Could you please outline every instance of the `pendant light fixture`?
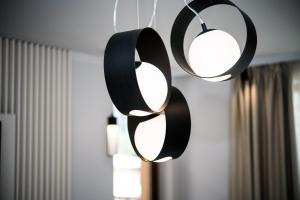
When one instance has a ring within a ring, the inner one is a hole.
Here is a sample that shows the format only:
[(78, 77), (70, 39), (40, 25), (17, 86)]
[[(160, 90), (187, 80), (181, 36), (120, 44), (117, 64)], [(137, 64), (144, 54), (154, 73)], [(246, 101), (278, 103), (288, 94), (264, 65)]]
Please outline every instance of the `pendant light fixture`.
[[(191, 126), (191, 121), (189, 109), (186, 100), (180, 91), (171, 85), (171, 73), (170, 64), (167, 52), (162, 40), (156, 31), (151, 28), (140, 29), (117, 33), (116, 24), (116, 11), (118, 0), (116, 0), (114, 15), (114, 28), (116, 33), (110, 38), (107, 44), (104, 55), (104, 70), (106, 85), (112, 101), (116, 108), (123, 114), (128, 116), (128, 129), (130, 140), (134, 150), (140, 158), (146, 161), (157, 162), (164, 162), (169, 160), (178, 158), (184, 151), (189, 141)], [(151, 25), (155, 16), (157, 0), (154, 0), (154, 9), (150, 24)], [(137, 51), (139, 59), (136, 58)]]
[(159, 114), (154, 114), (142, 117), (130, 116), (128, 118), (128, 130), (131, 143), (137, 155), (145, 161), (158, 162), (164, 162), (169, 160), (178, 158), (183, 153), (187, 146), (189, 140), (191, 127), (191, 120), (188, 105), (182, 93), (176, 88), (172, 86), (172, 94), (169, 103), (163, 112)]
[[(256, 30), (254, 25), (248, 15), (229, 0), (194, 0), (181, 10), (176, 19), (173, 25), (171, 33), (171, 46), (172, 52), (177, 62), (183, 70), (192, 75), (194, 75), (209, 81), (221, 81), (230, 79), (244, 71), (249, 65), (254, 56), (256, 50), (257, 40)], [(237, 8), (244, 20), (246, 25), (247, 38), (243, 51), (241, 52), (237, 41), (229, 34), (223, 31), (214, 29), (207, 29), (206, 25), (197, 13), (199, 13), (207, 8), (216, 5), (228, 5)], [(202, 27), (202, 31), (193, 41), (190, 46), (188, 54), (188, 62), (185, 56), (184, 47), (184, 42), (185, 34), (189, 25), (196, 15), (198, 16), (201, 22)]]
[[(151, 28), (146, 28), (142, 29), (134, 30), (114, 34), (110, 39), (106, 47), (104, 57), (104, 69), (107, 88), (113, 103), (122, 114), (127, 115), (144, 116), (149, 114), (162, 112), (166, 106), (170, 97), (171, 77), (171, 72), (169, 60), (166, 49), (158, 33)], [(136, 50), (139, 53), (140, 61), (135, 58), (135, 54)]]

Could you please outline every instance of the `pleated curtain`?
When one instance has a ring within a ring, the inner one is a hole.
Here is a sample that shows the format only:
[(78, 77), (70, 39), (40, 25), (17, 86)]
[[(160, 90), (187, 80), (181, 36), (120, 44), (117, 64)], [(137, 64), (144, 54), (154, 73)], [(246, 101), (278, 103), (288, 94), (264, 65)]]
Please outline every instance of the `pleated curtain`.
[(292, 100), (291, 73), (291, 67), (287, 64), (275, 64), (251, 68), (235, 79), (233, 84), (231, 128), (231, 163), (230, 200), (294, 200), (299, 199), (298, 193), (299, 189), (297, 184), (296, 175), (297, 168), (295, 135)]
[(0, 114), (14, 114), (16, 117), (16, 124), (15, 187), (14, 199), (19, 200), (66, 200), (70, 199), (71, 125), (71, 55), (68, 50), (41, 44), (6, 38), (0, 38)]

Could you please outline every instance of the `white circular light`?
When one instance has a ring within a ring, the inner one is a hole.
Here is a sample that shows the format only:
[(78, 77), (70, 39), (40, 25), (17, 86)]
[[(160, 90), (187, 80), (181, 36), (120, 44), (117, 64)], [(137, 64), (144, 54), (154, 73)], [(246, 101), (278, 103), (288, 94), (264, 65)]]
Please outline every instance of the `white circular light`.
[[(152, 111), (158, 111), (163, 105), (166, 100), (168, 92), (168, 85), (164, 75), (158, 68), (151, 64), (146, 62), (141, 62), (141, 64), (136, 70), (136, 75), (140, 91), (146, 103)], [(139, 116), (148, 115), (145, 111), (143, 115), (143, 113), (139, 112)], [(133, 114), (135, 113), (134, 111)]]
[(170, 157), (165, 157), (161, 159), (155, 161), (153, 161), (158, 163), (165, 162), (173, 159), (172, 158), (172, 157), (168, 156)]
[(150, 161), (152, 161), (157, 158), (157, 157), (161, 151), (165, 140), (166, 132), (166, 121), (165, 114), (160, 114), (160, 115), (144, 122), (139, 123), (139, 124), (136, 129), (134, 137), (134, 141), (137, 149), (140, 154), (146, 159)]
[(152, 113), (147, 112), (139, 110), (133, 110), (129, 112), (130, 115), (137, 116), (146, 116), (152, 114)]
[(189, 62), (191, 67), (196, 74), (203, 77), (211, 77), (221, 75), (232, 67), (233, 67), (240, 57), (240, 49), (238, 44), (236, 40), (229, 34), (223, 31), (219, 30), (210, 30), (212, 31), (205, 32), (196, 37), (193, 41), (190, 47), (189, 52)]
[(214, 82), (218, 82), (226, 80), (232, 77), (232, 75), (230, 74), (222, 76), (219, 77), (207, 78), (201, 78), (204, 80)]

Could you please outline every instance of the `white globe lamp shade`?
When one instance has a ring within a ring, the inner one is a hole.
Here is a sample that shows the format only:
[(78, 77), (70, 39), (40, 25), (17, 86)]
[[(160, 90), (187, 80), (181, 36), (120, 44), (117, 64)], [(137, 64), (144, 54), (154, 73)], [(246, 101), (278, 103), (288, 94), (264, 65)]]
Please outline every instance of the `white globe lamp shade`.
[[(168, 93), (168, 86), (167, 81), (164, 75), (158, 68), (151, 64), (146, 62), (141, 62), (139, 67), (136, 70), (136, 75), (139, 88), (144, 100), (150, 109), (154, 111), (160, 111), (158, 110), (162, 107), (166, 100)], [(139, 116), (145, 116), (151, 114), (151, 113), (143, 111), (137, 110), (132, 110), (131, 112), (130, 110), (130, 115)]]
[(203, 77), (208, 81), (220, 81), (225, 80), (231, 77), (231, 75), (227, 75), (224, 77), (215, 77), (224, 73), (234, 66), (239, 59), (241, 54), (239, 45), (233, 36), (223, 31), (219, 30), (209, 30), (202, 33), (195, 38), (191, 44), (189, 50), (189, 62), (192, 69), (197, 75)]
[(165, 140), (166, 130), (166, 121), (165, 116), (166, 115), (162, 114), (147, 121), (145, 121), (141, 123), (137, 126), (135, 134), (134, 139), (136, 146), (137, 149), (142, 156), (146, 159), (150, 161), (151, 161), (155, 160), (161, 151)]

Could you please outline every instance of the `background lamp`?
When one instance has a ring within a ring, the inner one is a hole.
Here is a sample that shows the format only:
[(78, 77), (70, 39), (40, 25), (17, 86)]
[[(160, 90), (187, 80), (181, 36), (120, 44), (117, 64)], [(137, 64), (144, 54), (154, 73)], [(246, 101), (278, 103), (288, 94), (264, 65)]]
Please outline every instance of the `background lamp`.
[(117, 124), (117, 118), (112, 115), (110, 115), (107, 120), (107, 154), (110, 156), (112, 156), (117, 153), (118, 147), (118, 136), (119, 128)]

